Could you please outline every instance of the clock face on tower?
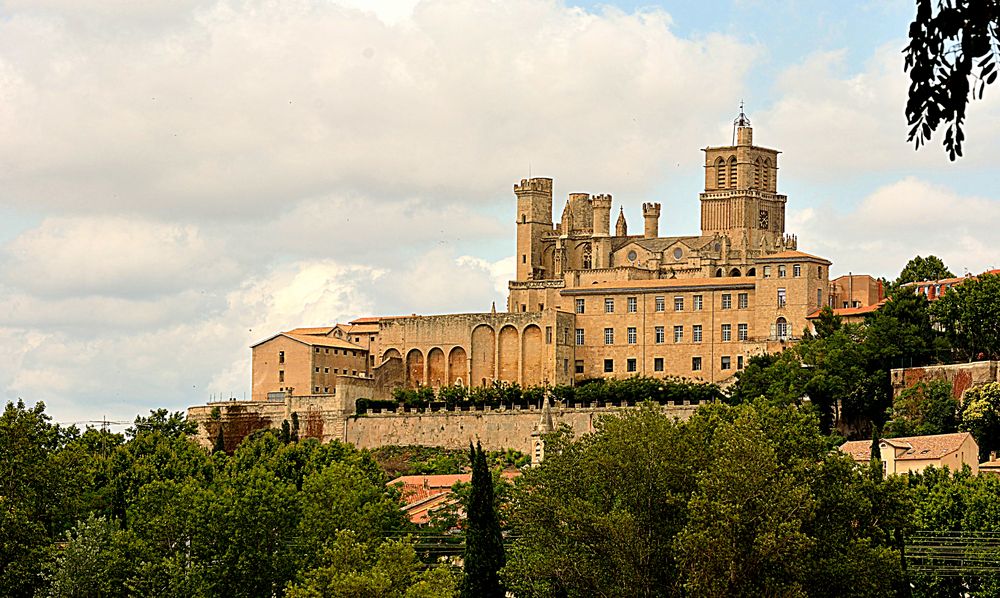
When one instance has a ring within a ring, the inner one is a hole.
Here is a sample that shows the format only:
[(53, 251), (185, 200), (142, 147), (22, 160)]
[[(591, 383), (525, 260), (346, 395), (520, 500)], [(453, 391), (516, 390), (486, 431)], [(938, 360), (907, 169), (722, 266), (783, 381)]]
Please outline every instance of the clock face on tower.
[(767, 210), (761, 210), (759, 214), (759, 229), (768, 229), (769, 225), (769, 214)]

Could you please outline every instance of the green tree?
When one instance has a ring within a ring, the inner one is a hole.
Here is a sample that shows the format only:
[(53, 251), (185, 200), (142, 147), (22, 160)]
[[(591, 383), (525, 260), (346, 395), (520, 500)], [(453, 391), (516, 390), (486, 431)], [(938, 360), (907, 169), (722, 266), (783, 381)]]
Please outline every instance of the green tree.
[(986, 460), (991, 452), (1000, 449), (1000, 383), (995, 382), (970, 388), (963, 397), (960, 428), (971, 433), (978, 443), (980, 452), (980, 460)]
[(961, 284), (953, 287), (932, 305), (932, 314), (937, 322), (943, 327), (950, 342), (961, 358), (967, 360), (1000, 359), (1000, 274), (984, 274), (977, 277), (964, 280)]
[(905, 51), (905, 70), (909, 71), (910, 83), (906, 114), (910, 127), (908, 139), (919, 148), (942, 125), (947, 127), (943, 143), (951, 160), (962, 155), (963, 128), (969, 97), (982, 98), (985, 86), (994, 82), (997, 76), (998, 44), (1000, 40), (1000, 5), (994, 0), (964, 0), (960, 2), (939, 2), (935, 11), (933, 0), (917, 0), (917, 13), (909, 29), (909, 43)]
[(478, 441), (475, 447), (470, 444), (469, 458), (472, 465), (471, 490), (467, 509), (466, 546), (464, 556), (464, 572), (461, 587), (461, 598), (502, 598), (505, 594), (498, 573), (506, 563), (503, 541), (494, 494), (494, 482), (487, 466), (486, 455)]
[(925, 258), (918, 255), (911, 259), (904, 267), (897, 278), (892, 284), (892, 288), (897, 288), (906, 283), (915, 282), (939, 280), (949, 278), (953, 278), (955, 276), (938, 256), (929, 255)]
[(928, 383), (921, 382), (900, 392), (894, 399), (891, 414), (891, 421), (887, 422), (885, 430), (887, 437), (945, 434), (958, 431), (959, 402), (952, 396), (952, 385), (946, 381), (936, 380)]
[(80, 596), (97, 596), (110, 598), (129, 595), (125, 583), (135, 566), (131, 559), (131, 539), (129, 534), (121, 530), (113, 520), (92, 516), (80, 522), (70, 531), (66, 533), (66, 545), (59, 553), (51, 573), (47, 578), (49, 585), (46, 595), (52, 598), (74, 598)]

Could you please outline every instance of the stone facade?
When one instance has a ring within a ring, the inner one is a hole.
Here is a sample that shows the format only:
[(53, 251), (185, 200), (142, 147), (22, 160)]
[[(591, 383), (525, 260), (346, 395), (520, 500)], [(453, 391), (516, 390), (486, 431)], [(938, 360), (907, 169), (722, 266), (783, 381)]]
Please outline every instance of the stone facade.
[(929, 382), (937, 380), (944, 380), (951, 384), (954, 398), (960, 401), (966, 390), (973, 387), (1000, 381), (1000, 361), (981, 361), (946, 365), (935, 365), (920, 367), (891, 369), (891, 379), (894, 396), (898, 396), (903, 390), (910, 388), (921, 382)]

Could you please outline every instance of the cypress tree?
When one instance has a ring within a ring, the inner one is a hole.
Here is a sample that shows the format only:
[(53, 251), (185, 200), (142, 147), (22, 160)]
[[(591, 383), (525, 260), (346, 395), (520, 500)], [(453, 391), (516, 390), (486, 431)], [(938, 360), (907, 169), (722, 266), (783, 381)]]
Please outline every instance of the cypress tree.
[(873, 426), (872, 441), (870, 452), (870, 464), (874, 477), (881, 479), (883, 472), (882, 467), (880, 445), (880, 432), (877, 426)]
[(223, 425), (220, 423), (217, 435), (214, 444), (212, 452), (213, 454), (220, 451), (225, 452), (225, 442)]
[(487, 467), (485, 452), (478, 441), (475, 448), (470, 444), (470, 461), (472, 465), (471, 489), (467, 511), (466, 546), (464, 556), (464, 571), (460, 598), (504, 598), (505, 592), (500, 582), (498, 572), (505, 564), (505, 556), (500, 526), (496, 511), (494, 490), (492, 477)]
[(283, 444), (288, 444), (291, 440), (291, 435), (289, 423), (286, 418), (282, 423), (280, 434), (280, 439)]

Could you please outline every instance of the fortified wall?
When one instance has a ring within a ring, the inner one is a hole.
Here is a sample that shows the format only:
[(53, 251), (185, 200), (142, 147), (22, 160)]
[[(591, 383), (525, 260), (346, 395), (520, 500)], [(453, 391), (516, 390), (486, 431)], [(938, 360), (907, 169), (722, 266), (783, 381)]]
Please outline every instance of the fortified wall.
[[(283, 421), (293, 422), (297, 417), (299, 438), (315, 438), (325, 443), (334, 440), (351, 443), (360, 448), (373, 448), (384, 445), (417, 445), (448, 448), (464, 448), (477, 439), (487, 450), (515, 449), (527, 454), (536, 449), (537, 435), (567, 425), (579, 436), (594, 431), (597, 420), (602, 416), (618, 414), (637, 407), (634, 403), (622, 403), (566, 405), (557, 402), (554, 407), (541, 408), (537, 405), (466, 406), (448, 410), (441, 404), (433, 404), (426, 410), (414, 410), (401, 406), (395, 412), (376, 409), (355, 413), (355, 401), (366, 393), (366, 382), (338, 388), (337, 396), (286, 396), (283, 401), (224, 401), (188, 408), (188, 419), (197, 424), (197, 440), (205, 447), (214, 446), (221, 426), (226, 450), (231, 452), (248, 434), (261, 429), (281, 429)], [(698, 408), (697, 401), (680, 401), (660, 407), (669, 415), (686, 421)]]
[(947, 381), (952, 385), (954, 398), (960, 401), (966, 390), (973, 387), (1000, 381), (1000, 361), (979, 361), (979, 362), (892, 369), (891, 378), (894, 396), (898, 396), (903, 391), (921, 382), (929, 382), (939, 380)]

